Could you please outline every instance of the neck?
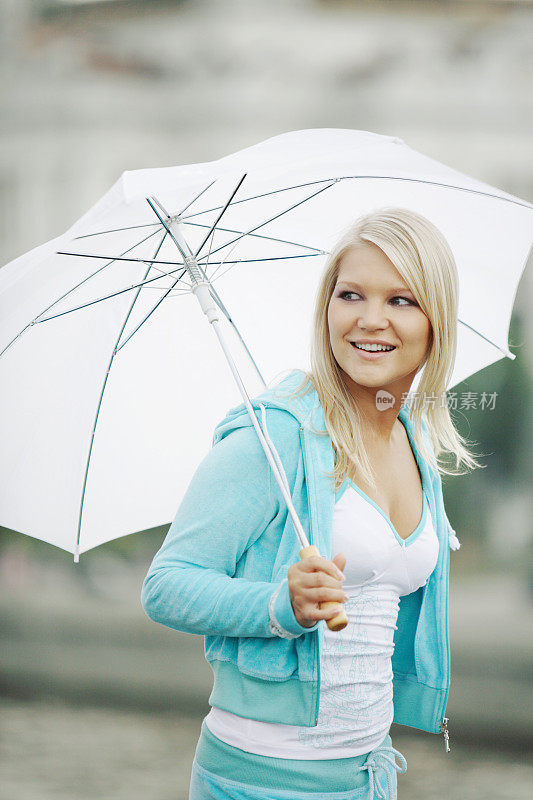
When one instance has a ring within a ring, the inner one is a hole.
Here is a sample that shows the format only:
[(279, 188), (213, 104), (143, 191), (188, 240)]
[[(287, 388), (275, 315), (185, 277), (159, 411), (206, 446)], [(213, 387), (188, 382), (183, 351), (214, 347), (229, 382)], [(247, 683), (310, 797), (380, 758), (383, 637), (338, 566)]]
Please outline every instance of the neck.
[(390, 444), (399, 425), (398, 417), (402, 401), (402, 397), (408, 392), (414, 377), (410, 377), (393, 386), (389, 386), (385, 389), (381, 387), (367, 387), (357, 384), (346, 375), (345, 382), (352, 398), (362, 418), (363, 434), (369, 441), (385, 445)]

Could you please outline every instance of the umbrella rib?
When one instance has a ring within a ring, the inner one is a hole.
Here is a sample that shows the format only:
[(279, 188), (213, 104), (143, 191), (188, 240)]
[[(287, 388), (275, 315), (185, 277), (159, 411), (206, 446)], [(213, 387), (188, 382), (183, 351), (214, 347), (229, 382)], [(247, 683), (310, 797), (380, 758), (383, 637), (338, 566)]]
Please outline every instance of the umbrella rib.
[[(74, 240), (88, 238), (100, 235), (131, 230), (148, 227), (159, 227), (157, 223), (146, 223), (140, 225), (123, 227), (121, 228), (113, 229), (86, 234), (74, 237)], [(214, 180), (203, 189), (179, 212), (179, 216), (197, 200), (206, 191), (217, 181)]]
[[(157, 302), (145, 316), (143, 319), (118, 348), (116, 348), (116, 352), (120, 351), (142, 326), (157, 309), (170, 293), (183, 275), (187, 271), (186, 266), (181, 274), (159, 299)], [(148, 198), (146, 198), (150, 206), (165, 228), (166, 231), (175, 243), (183, 257), (187, 257), (183, 250), (173, 235), (171, 230), (167, 227), (166, 223), (160, 216), (152, 201)], [(171, 218), (168, 213), (154, 196), (153, 200), (167, 216), (167, 218)]]
[(160, 227), (155, 223), (147, 223), (139, 225), (130, 226), (114, 229), (99, 231), (74, 237), (73, 241), (116, 232), (121, 232), (129, 230), (135, 230), (140, 228), (153, 227)]
[[(156, 289), (161, 292), (161, 287), (152, 287), (147, 285), (165, 277), (173, 277), (179, 271), (179, 267), (185, 267), (185, 265), (178, 263), (178, 269), (167, 271), (158, 269), (153, 265), (166, 264), (173, 265), (178, 262), (165, 262), (152, 259), (139, 259), (139, 263), (145, 263), (149, 264), (161, 274), (95, 299), (86, 303), (51, 316), (40, 319), (36, 318), (29, 326), (49, 321), (56, 318), (82, 309), (140, 287)], [(219, 268), (227, 264), (249, 263), (315, 257), (328, 254), (324, 251), (321, 253), (316, 253), (292, 255), (277, 257), (270, 257), (254, 259), (240, 259), (233, 261), (225, 261), (217, 262), (217, 268), (209, 280), (213, 280)], [(177, 291), (183, 294), (190, 293), (189, 284), (187, 284), (187, 289)], [(176, 283), (179, 282), (186, 270), (182, 269)], [(202, 261), (200, 266), (208, 266), (210, 262)], [(175, 283), (170, 289), (175, 289)], [(45, 313), (46, 310), (40, 313)]]
[[(324, 251), (322, 251), (318, 248), (282, 239), (275, 237), (267, 236), (263, 234), (250, 234), (251, 237), (286, 244), (293, 246), (301, 247), (305, 249), (315, 251), (319, 254), (323, 254)], [(242, 233), (237, 230), (219, 227), (217, 231), (221, 231), (231, 233)], [(209, 226), (204, 224), (191, 222), (184, 222), (184, 224), (190, 225), (196, 227), (201, 227), (205, 228)]]
[[(98, 298), (81, 305), (42, 319), (37, 318), (31, 323), (27, 327), (49, 321), (56, 318), (82, 309), (140, 287), (157, 289), (161, 291), (160, 287), (149, 287), (148, 284), (155, 282), (164, 277), (173, 277), (178, 272), (180, 267), (186, 266), (177, 262), (171, 262), (159, 261), (155, 259), (138, 259), (139, 263), (144, 263), (151, 264), (152, 268), (160, 272), (160, 275), (142, 281)], [(219, 263), (223, 264), (246, 263), (254, 261), (268, 261), (310, 257), (323, 254), (318, 253), (314, 254), (302, 254), (295, 256), (291, 256), (275, 257), (263, 259), (243, 259), (239, 261), (231, 262), (224, 261)], [(177, 264), (178, 269), (167, 271), (158, 269), (155, 265), (168, 264), (172, 265)], [(169, 289), (173, 290), (186, 271), (184, 267), (173, 286)], [(189, 293), (189, 284), (187, 284), (188, 290), (176, 290), (183, 294)], [(206, 266), (209, 262), (201, 262), (200, 266)], [(217, 269), (221, 265), (217, 264)], [(46, 310), (40, 313), (45, 313)]]
[[(265, 225), (305, 202), (336, 183), (342, 180), (369, 179), (387, 179), (421, 183), (431, 185), (440, 186), (446, 188), (457, 189), (463, 191), (479, 194), (497, 199), (507, 200), (509, 198), (502, 198), (495, 195), (477, 190), (440, 183), (432, 181), (426, 181), (419, 179), (391, 176), (359, 175), (361, 176), (346, 176), (328, 179), (332, 181), (328, 186), (324, 187), (298, 203), (290, 207), (274, 217), (270, 218), (265, 222), (240, 235), (234, 239), (222, 245), (210, 253), (210, 256), (238, 241), (248, 235), (254, 235), (254, 232)], [(158, 262), (154, 259), (152, 263), (166, 264), (181, 266), (174, 262)], [(267, 194), (274, 194), (282, 191), (286, 191), (288, 189), (283, 189), (281, 190), (276, 190)], [(507, 355), (499, 346), (492, 342), (491, 342), (499, 350)], [(134, 259), (121, 259), (117, 258), (113, 260), (126, 260), (137, 261)], [(244, 200), (235, 201), (234, 205), (246, 201)], [(88, 257), (101, 257), (99, 256), (86, 256), (86, 254), (77, 254)], [(136, 259), (139, 261), (147, 263), (148, 260)], [(519, 205), (527, 206), (528, 204), (519, 202)], [(252, 259), (246, 260), (242, 259), (242, 263), (248, 261), (252, 261)], [(317, 181), (313, 184), (322, 183), (325, 181)], [(125, 291), (136, 287), (128, 287)], [(14, 342), (10, 342), (6, 348), (10, 346)], [(163, 220), (157, 215), (160, 220), (164, 225)], [(209, 233), (204, 241), (205, 242), (209, 236)], [(109, 257), (100, 256), (103, 258), (111, 258)], [(75, 254), (63, 253), (69, 255), (73, 255)], [(300, 188), (298, 187), (287, 187), (290, 188)], [(265, 195), (261, 195), (256, 197), (267, 196)], [(518, 201), (509, 201), (513, 203)], [(227, 203), (224, 209), (228, 207)], [(190, 225), (195, 223), (186, 223)], [(52, 318), (46, 318), (46, 321)], [(275, 260), (273, 259), (264, 259), (267, 260)], [(254, 198), (246, 198), (250, 200)], [(203, 214), (207, 212), (199, 212)], [(298, 245), (302, 247), (306, 245)], [(31, 322), (27, 327), (31, 326)], [(14, 341), (19, 337), (15, 337)], [(310, 184), (302, 184), (305, 185), (312, 185)], [(287, 258), (292, 258), (292, 255)], [(233, 263), (233, 262), (224, 262), (227, 263)], [(241, 262), (234, 262), (239, 264)], [(223, 215), (221, 214), (218, 219)], [(181, 275), (178, 280), (183, 276)], [(166, 274), (172, 274), (171, 272)], [(106, 299), (105, 297), (100, 299)]]
[(247, 259), (231, 260), (233, 261), (223, 260), (217, 263), (217, 266), (209, 278), (211, 282), (218, 280), (231, 269), (231, 265), (221, 273), (220, 270), (223, 266), (230, 265), (260, 262), (268, 262), (272, 261), (294, 259), (316, 257), (325, 254), (313, 253), (310, 254), (302, 254), (291, 256), (276, 257), (270, 258)]
[(169, 261), (160, 261), (156, 259), (143, 258), (139, 257), (136, 258), (119, 256), (101, 255), (86, 253), (79, 253), (63, 251), (57, 251), (57, 255), (64, 255), (76, 257), (108, 260), (110, 262), (107, 266), (116, 261), (129, 262), (133, 263), (158, 264), (176, 266), (181, 266), (181, 262)]
[[(168, 289), (151, 309), (145, 316), (137, 326), (130, 334), (127, 339), (124, 340), (116, 350), (117, 353), (124, 347), (142, 326), (157, 309), (162, 302), (168, 297), (170, 293), (174, 289), (174, 285)], [(184, 268), (183, 272), (184, 274), (186, 270)]]
[(158, 200), (153, 195), (151, 199), (146, 197), (146, 200), (161, 223), (178, 249), (185, 262), (192, 254), (187, 244), (189, 251), (188, 255), (183, 249), (165, 220), (161, 216), (155, 207), (154, 202), (157, 204), (166, 215), (168, 220), (172, 219), (171, 217)]
[[(11, 347), (24, 332), (40, 321), (39, 318), (40, 317), (88, 281), (97, 275), (112, 263), (110, 260), (109, 264), (104, 265), (93, 273), (85, 278), (44, 309), (30, 322), (23, 328), (19, 332), (5, 347), (0, 353), (0, 357)], [(156, 230), (124, 252), (127, 253), (154, 236), (155, 236), (158, 231)]]
[[(216, 228), (218, 223), (226, 211), (243, 182), (246, 177), (246, 172), (241, 178), (229, 197), (221, 211), (216, 220), (211, 227), (200, 245), (194, 253), (194, 257), (198, 258), (199, 254), (206, 243), (209, 239)], [(211, 249), (210, 252), (211, 255)]]
[(479, 336), (483, 339), (488, 343), (493, 346), (497, 349), (505, 356), (510, 358), (514, 361), (515, 355), (504, 349), (497, 344), (479, 331), (474, 328), (467, 323), (458, 318), (458, 322)]
[[(165, 293), (151, 309), (123, 343), (118, 347), (117, 352), (121, 350), (156, 310), (159, 306), (166, 298), (174, 288), (176, 281)], [(217, 301), (219, 302), (221, 309), (235, 329), (238, 335), (240, 335), (218, 295), (217, 296)], [(169, 218), (168, 213), (154, 196), (153, 200)], [(171, 231), (167, 228), (167, 230), (172, 237), (179, 249), (183, 255), (183, 251), (173, 236)], [(232, 198), (244, 179), (244, 175), (232, 195)], [(252, 361), (253, 359), (241, 337), (240, 337)], [(159, 216), (157, 212), (150, 201), (148, 201), (152, 207), (155, 213)], [(219, 216), (219, 220), (222, 215), (223, 211)], [(166, 226), (165, 223), (162, 219), (162, 223)], [(257, 370), (257, 367), (253, 361), (253, 363)], [(211, 287), (213, 292), (214, 292), (213, 286)], [(208, 236), (204, 241), (207, 241)]]
[[(34, 321), (29, 325), (40, 324), (52, 320), (64, 315), (80, 310), (87, 307), (112, 298), (132, 290), (145, 287), (147, 284), (152, 283), (164, 277), (170, 276), (174, 277), (174, 273), (179, 271), (175, 270), (170, 272), (164, 272), (160, 275), (145, 280), (96, 299), (76, 307), (71, 308), (57, 314)], [(185, 272), (186, 268), (183, 268), (180, 275), (175, 283), (179, 281)], [(154, 268), (152, 263), (150, 263), (150, 268)], [(153, 289), (158, 287), (149, 287)], [(171, 287), (174, 288), (175, 284)]]
[(370, 175), (358, 175), (354, 176), (343, 176), (337, 180), (355, 180), (366, 179), (393, 180), (419, 183), (428, 185), (437, 186), (444, 188), (448, 188), (489, 197), (495, 199), (513, 203), (525, 207), (533, 209), (533, 205), (513, 198), (502, 197), (498, 195), (480, 190), (432, 181), (415, 178), (409, 178), (398, 176)]
[[(378, 175), (354, 175), (350, 176), (344, 176), (332, 177), (275, 190), (246, 198), (237, 201), (232, 205), (235, 205), (264, 197), (291, 190), (321, 183), (332, 181), (372, 179), (394, 180), (419, 183), (438, 186), (478, 194), (500, 200), (510, 202), (528, 208), (533, 208), (533, 204), (527, 203), (518, 199), (502, 197), (498, 195), (480, 190), (432, 181), (415, 178), (410, 178), (398, 176)], [(200, 211), (183, 218), (186, 221), (196, 216), (216, 211), (220, 206)]]
[[(510, 202), (529, 208), (533, 208), (533, 204), (529, 204), (519, 200), (501, 197), (497, 195), (479, 190), (431, 181), (426, 181), (422, 179), (409, 178), (396, 176), (357, 175), (359, 176), (342, 176), (337, 180), (376, 179), (381, 179), (409, 181), (455, 189), (483, 195)], [(287, 187), (236, 201), (233, 205), (291, 190), (330, 181), (335, 179), (330, 178), (322, 180), (310, 182)], [(142, 225), (132, 226), (91, 233), (73, 237), (77, 240), (110, 233), (119, 232), (157, 225), (157, 223), (147, 223)], [(188, 208), (208, 189), (217, 181), (213, 181), (182, 209), (178, 216), (182, 216), (184, 211)], [(197, 216), (218, 210), (219, 206), (183, 217), (183, 222)], [(190, 224), (200, 224), (198, 223), (186, 223)]]
[[(217, 261), (217, 266), (211, 274), (210, 279), (212, 285), (215, 278), (225, 264), (227, 259), (233, 252), (237, 246), (237, 242), (229, 250), (224, 258), (218, 262)], [(206, 272), (209, 265), (209, 260), (211, 256), (211, 249), (213, 242), (211, 238), (209, 253), (207, 258), (206, 267)], [(225, 274), (230, 268), (229, 266), (222, 274)]]
[[(117, 345), (125, 328), (134, 306), (140, 294), (140, 288), (132, 301), (126, 315), (117, 338), (113, 347), (100, 393), (95, 414), (87, 458), (83, 484), (80, 501), (77, 535), (74, 556), (75, 561), (79, 561), (79, 550), (81, 531), (82, 518), (86, 489), (95, 434), (101, 407), (105, 390), (109, 376), (117, 350)], [(157, 247), (156, 256), (161, 248), (166, 237), (167, 233), (165, 232)], [(147, 276), (152, 266), (150, 264), (144, 275)]]
[(333, 182), (315, 192), (302, 200), (299, 201), (270, 218), (249, 230), (240, 234), (239, 236), (215, 249), (211, 254), (212, 255), (227, 247), (252, 233), (293, 210), (304, 203), (312, 199), (322, 192), (336, 184), (341, 179), (334, 179)]
[[(259, 262), (272, 261), (316, 257), (317, 257), (329, 254), (325, 251), (323, 252), (281, 256), (274, 257), (254, 258), (246, 258), (229, 261), (225, 260), (218, 262), (213, 263), (228, 264), (248, 263)], [(208, 262), (203, 262), (201, 263), (205, 264)]]
[[(195, 263), (198, 270), (209, 285), (210, 292), (236, 333), (251, 361), (261, 381), (266, 385), (266, 383), (247, 345), (225, 306), (212, 284), (208, 279), (200, 264), (196, 260), (197, 254), (208, 240), (211, 232), (210, 232), (205, 239), (195, 255), (192, 257), (192, 252), (186, 240), (184, 238), (184, 246), (188, 249), (191, 254), (191, 260)], [(154, 212), (166, 229), (187, 262), (189, 263), (182, 247), (168, 226), (166, 221), (162, 219), (150, 199), (146, 198)], [(233, 191), (217, 219), (218, 222), (231, 202), (246, 176), (246, 172), (242, 177)], [(169, 294), (175, 285), (174, 283), (138, 327), (138, 329)], [(153, 197), (152, 199), (167, 216), (167, 220), (171, 218), (157, 198)], [(136, 332), (135, 330), (129, 338)], [(216, 226), (216, 222), (212, 229)]]
[[(153, 288), (161, 291), (160, 287), (148, 287), (147, 284), (161, 279), (162, 277), (171, 276), (179, 270), (175, 270), (138, 283), (124, 289), (89, 302), (81, 306), (73, 308), (55, 315), (31, 322), (21, 332), (19, 336), (28, 328), (36, 324), (40, 324), (95, 304), (104, 300), (109, 299), (118, 295), (134, 289)], [(463, 325), (482, 338), (501, 352), (506, 357), (514, 358), (515, 357), (506, 350), (464, 321), (458, 318), (458, 323)], [(223, 307), (223, 305), (211, 282), (214, 280), (215, 272), (210, 279), (210, 284), (211, 288), (216, 295), (223, 311), (227, 315), (228, 320), (235, 328), (238, 335), (240, 335), (231, 318), (227, 311)], [(315, 254), (306, 254), (304, 255), (283, 257), (279, 259), (254, 259), (256, 261), (271, 260), (284, 260), (290, 258), (300, 258), (315, 257)], [(253, 259), (248, 260), (231, 262), (220, 262), (224, 264), (247, 263), (247, 261), (254, 261)], [(177, 290), (182, 294), (188, 294), (190, 290)], [(186, 271), (185, 267), (176, 282), (176, 284)], [(175, 287), (175, 283), (167, 292), (166, 297)], [(0, 356), (7, 350), (9, 346), (8, 344)], [(127, 340), (117, 349), (121, 349)], [(15, 337), (14, 341), (19, 337)], [(218, 278), (222, 277), (219, 274)]]
[(181, 217), (184, 212), (203, 194), (216, 182), (216, 178), (202, 190), (201, 190), (199, 194), (195, 197), (179, 212), (177, 216)]
[[(296, 189), (337, 180), (334, 178), (327, 178), (318, 180), (317, 180), (278, 189), (241, 199), (232, 204), (235, 205), (257, 199)], [(193, 217), (212, 212), (212, 211), (216, 211), (222, 206), (218, 206), (195, 213), (183, 218), (183, 222)]]

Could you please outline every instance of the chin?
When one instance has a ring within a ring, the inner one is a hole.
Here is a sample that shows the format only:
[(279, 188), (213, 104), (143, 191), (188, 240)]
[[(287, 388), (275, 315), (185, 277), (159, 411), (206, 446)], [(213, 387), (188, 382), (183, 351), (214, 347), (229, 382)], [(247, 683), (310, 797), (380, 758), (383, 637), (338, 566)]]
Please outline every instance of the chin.
[(367, 388), (382, 388), (385, 383), (388, 384), (392, 382), (395, 378), (384, 380), (378, 376), (372, 378), (368, 376), (360, 375), (353, 375), (343, 369), (343, 373), (348, 380), (359, 386)]

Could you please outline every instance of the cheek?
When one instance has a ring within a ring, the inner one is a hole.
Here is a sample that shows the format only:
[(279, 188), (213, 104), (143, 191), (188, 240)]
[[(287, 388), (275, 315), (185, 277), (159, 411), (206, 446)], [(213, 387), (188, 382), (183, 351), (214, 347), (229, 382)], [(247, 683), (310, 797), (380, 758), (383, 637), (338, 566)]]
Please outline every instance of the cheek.
[(410, 320), (410, 324), (405, 328), (404, 333), (405, 340), (414, 345), (419, 345), (421, 349), (425, 350), (429, 342), (431, 327), (429, 321), (425, 315), (417, 315), (417, 318)]
[(342, 336), (352, 325), (352, 316), (351, 311), (346, 305), (341, 302), (336, 302), (333, 299), (328, 306), (328, 325), (331, 332), (338, 336)]
[(330, 305), (327, 316), (329, 341), (330, 347), (335, 359), (336, 360), (341, 357), (342, 347), (342, 332), (339, 326), (340, 321), (338, 313), (336, 313), (333, 305)]

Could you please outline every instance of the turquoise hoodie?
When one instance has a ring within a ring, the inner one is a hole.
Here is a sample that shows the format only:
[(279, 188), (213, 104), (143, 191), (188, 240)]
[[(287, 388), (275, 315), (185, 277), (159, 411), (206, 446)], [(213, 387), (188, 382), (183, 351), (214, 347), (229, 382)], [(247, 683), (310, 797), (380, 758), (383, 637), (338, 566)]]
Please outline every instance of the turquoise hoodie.
[[(320, 656), (325, 622), (319, 621), (311, 629), (301, 626), (294, 616), (287, 583), (287, 568), (299, 559), (299, 545), (293, 523), (244, 404), (231, 409), (214, 431), (213, 446), (195, 473), (165, 539), (143, 583), (141, 601), (150, 619), (178, 630), (205, 636), (205, 655), (215, 675), (210, 704), (244, 717), (303, 726), (316, 726), (320, 699)], [(442, 732), (450, 680), (448, 609), (449, 544), (454, 533), (445, 514), (440, 476), (433, 472), (416, 449), (408, 408), (402, 405), (399, 414), (413, 449), (440, 544), (437, 565), (424, 586), (400, 599), (392, 660), (394, 722), (434, 733)], [(327, 473), (333, 471), (335, 455), (316, 390), (295, 398), (288, 395), (300, 384), (304, 374), (298, 370), (251, 401), (260, 421), (264, 414), (268, 433), (279, 454), (288, 480), (294, 505), (309, 540), (325, 558), (332, 559), (331, 538), (334, 503), (349, 483), (347, 479), (336, 494)], [(432, 452), (425, 423), (423, 426), (426, 447)]]

